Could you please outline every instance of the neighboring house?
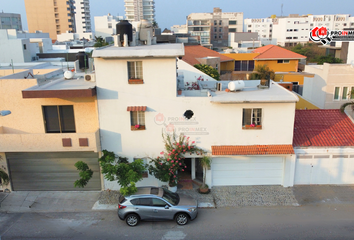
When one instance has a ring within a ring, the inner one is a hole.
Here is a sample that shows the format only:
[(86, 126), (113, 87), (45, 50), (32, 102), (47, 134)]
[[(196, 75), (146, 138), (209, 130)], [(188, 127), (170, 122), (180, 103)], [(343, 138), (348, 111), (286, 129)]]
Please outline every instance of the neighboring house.
[(29, 62), (37, 60), (37, 53), (45, 52), (52, 48), (52, 44), (49, 34), (41, 33), (27, 33), (19, 32), (14, 29), (4, 29), (0, 31), (0, 63), (20, 63)]
[[(84, 81), (84, 73), (77, 73), (73, 79), (66, 80), (63, 76), (63, 70), (59, 67), (53, 66), (48, 63), (33, 65), (27, 65), (15, 67), (19, 72), (9, 75), (0, 78), (1, 87), (0, 91), (1, 97), (0, 104), (2, 109), (10, 110), (12, 114), (0, 118), (0, 154), (3, 159), (1, 163), (8, 172), (11, 180), (10, 186), (6, 186), (13, 191), (78, 191), (101, 190), (101, 175), (99, 170), (98, 157), (101, 150), (99, 137), (96, 92), (95, 82)], [(79, 172), (74, 165), (79, 160), (86, 162), (94, 172), (93, 177), (85, 189), (74, 188), (74, 182), (79, 179)], [(5, 68), (11, 72), (11, 67), (2, 66), (1, 70)]]
[(326, 55), (331, 55), (336, 58), (338, 58), (342, 60), (342, 63), (345, 63), (354, 65), (354, 42), (330, 42), (332, 43), (325, 45), (319, 47), (327, 49), (326, 50)]
[[(217, 7), (213, 9), (213, 13), (192, 13), (188, 15), (186, 24), (187, 32), (191, 34), (191, 36), (196, 36), (200, 37), (201, 45), (215, 50), (222, 50), (228, 47), (228, 34), (234, 32), (243, 32), (243, 12), (228, 12), (224, 13), (221, 9)], [(180, 31), (180, 27), (172, 27), (173, 31)]]
[[(302, 96), (305, 99), (310, 101), (322, 109), (339, 109), (342, 104), (349, 101), (354, 99), (354, 95), (349, 93), (354, 90), (354, 84), (353, 80), (354, 76), (354, 69), (352, 65), (346, 64), (333, 64), (325, 63), (322, 65), (305, 65), (305, 71), (309, 73), (314, 74), (314, 77), (305, 77), (304, 82)], [(351, 107), (347, 107), (348, 113), (353, 117), (353, 110)]]
[(15, 29), (18, 31), (22, 31), (22, 25), (21, 16), (20, 14), (12, 13), (5, 13), (1, 12), (0, 15), (0, 29)]
[(198, 45), (194, 45), (190, 46), (184, 46), (185, 55), (181, 59), (193, 66), (196, 64), (205, 64), (210, 66), (216, 69), (222, 75), (226, 73), (231, 72), (233, 69), (234, 61), (231, 57), (225, 56), (217, 52), (202, 46)]
[(274, 45), (268, 45), (256, 49), (251, 52), (253, 53), (228, 53), (222, 54), (235, 60), (234, 73), (239, 72), (242, 74), (249, 74), (253, 71), (256, 66), (261, 65), (266, 65), (277, 74), (274, 81), (292, 82), (299, 85), (303, 85), (303, 74), (297, 73), (298, 69), (299, 61), (306, 61), (306, 56), (301, 55), (285, 49), (281, 47)]
[[(228, 46), (233, 48), (234, 49), (252, 49), (256, 48), (261, 47), (261, 41), (259, 41), (258, 34), (259, 33), (251, 32), (243, 32), (241, 33), (229, 33), (228, 42), (229, 40)], [(226, 51), (228, 50), (227, 48)]]
[(80, 0), (74, 2), (74, 6), (76, 10), (75, 15), (75, 21), (76, 33), (80, 34), (85, 33), (91, 33), (92, 31), (91, 25), (90, 6), (89, 0)]
[[(260, 84), (259, 80), (245, 81), (245, 89), (237, 92), (224, 92), (230, 81), (200, 81), (201, 90), (187, 90), (188, 86), (184, 87), (181, 73), (188, 71), (184, 76), (184, 83), (196, 80), (200, 73), (196, 72), (193, 77), (191, 68), (184, 69), (185, 63), (176, 62), (176, 58), (183, 56), (186, 48), (181, 44), (166, 44), (119, 47), (117, 41), (114, 46), (93, 50), (95, 61), (98, 107), (101, 142), (102, 149), (106, 149), (131, 160), (141, 158), (148, 163), (150, 157), (156, 157), (165, 149), (161, 135), (162, 131), (175, 132), (189, 137), (201, 148), (208, 152), (212, 158), (212, 165), (206, 176), (208, 186), (243, 185), (274, 185), (293, 186), (293, 177), (289, 175), (295, 163), (295, 157), (292, 145), (295, 103), (299, 100), (294, 94), (271, 81), (270, 88), (263, 89), (256, 87)], [(188, 155), (185, 160), (190, 178), (194, 179), (204, 175), (199, 169), (199, 155)], [(163, 184), (149, 174), (137, 186), (152, 185), (157, 186)], [(119, 189), (117, 182), (104, 181), (105, 189)], [(194, 114), (191, 119), (184, 118), (183, 114), (190, 109)], [(216, 82), (221, 84), (221, 91), (217, 90)], [(178, 89), (182, 90), (181, 96), (176, 93)], [(250, 126), (253, 121), (257, 127)]]
[(293, 145), (296, 155), (296, 167), (295, 171), (294, 184), (308, 185), (309, 184), (354, 184), (354, 126), (353, 119), (350, 119), (345, 113), (341, 113), (340, 110), (297, 110), (295, 114), (294, 137)]

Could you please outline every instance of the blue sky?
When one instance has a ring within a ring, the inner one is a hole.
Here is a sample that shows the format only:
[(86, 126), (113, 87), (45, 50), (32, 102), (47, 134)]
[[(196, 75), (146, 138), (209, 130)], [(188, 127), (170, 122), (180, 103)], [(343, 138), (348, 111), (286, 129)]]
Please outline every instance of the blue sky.
[[(244, 12), (244, 18), (259, 18), (268, 17), (272, 14), (281, 15), (281, 6), (283, 3), (283, 15), (287, 15), (295, 13), (302, 14), (349, 14), (354, 15), (354, 0), (323, 0), (319, 1), (301, 0), (241, 0), (179, 0), (155, 0), (156, 21), (162, 29), (169, 28), (173, 25), (178, 25), (185, 24), (187, 15), (194, 12), (212, 12), (214, 7), (220, 7), (223, 12)], [(113, 15), (124, 15), (124, 0), (90, 0), (92, 22), (94, 16), (102, 16), (110, 13)], [(27, 29), (26, 15), (24, 3), (24, 0), (0, 0), (0, 10), (9, 13), (18, 13), (22, 15), (23, 29)]]

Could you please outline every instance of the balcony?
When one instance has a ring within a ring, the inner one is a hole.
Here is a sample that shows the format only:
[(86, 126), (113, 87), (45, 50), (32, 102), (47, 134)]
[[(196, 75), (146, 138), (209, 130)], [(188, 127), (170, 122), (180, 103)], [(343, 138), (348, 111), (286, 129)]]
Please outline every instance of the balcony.
[[(0, 152), (32, 152), (55, 151), (92, 151), (96, 152), (101, 151), (99, 135), (99, 129), (91, 133), (60, 133), (56, 134), (38, 133), (28, 133), (5, 127), (0, 127)], [(64, 146), (64, 142), (66, 143), (70, 142), (70, 146)], [(85, 144), (86, 141), (89, 144)]]

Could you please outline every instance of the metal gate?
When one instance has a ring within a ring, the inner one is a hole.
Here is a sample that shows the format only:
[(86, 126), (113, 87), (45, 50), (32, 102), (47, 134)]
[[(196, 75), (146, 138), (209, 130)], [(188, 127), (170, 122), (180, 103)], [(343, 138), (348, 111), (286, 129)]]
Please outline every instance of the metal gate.
[[(13, 191), (92, 191), (101, 190), (101, 186), (100, 173), (98, 159), (98, 153), (90, 152), (47, 152), (45, 153), (33, 152), (27, 153), (6, 153), (12, 186)], [(92, 178), (85, 188), (75, 188), (74, 183), (79, 177), (79, 172), (74, 165), (78, 161), (83, 161), (87, 163), (93, 172)]]

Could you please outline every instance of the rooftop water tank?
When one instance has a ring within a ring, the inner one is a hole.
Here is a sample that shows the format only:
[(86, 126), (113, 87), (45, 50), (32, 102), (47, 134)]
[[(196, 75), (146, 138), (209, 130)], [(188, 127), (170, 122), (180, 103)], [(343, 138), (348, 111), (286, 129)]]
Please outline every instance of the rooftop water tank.
[(65, 71), (64, 73), (64, 77), (66, 80), (71, 79), (74, 77), (74, 73), (71, 71)]
[(76, 60), (79, 60), (79, 68), (82, 69), (88, 69), (89, 67), (89, 59), (88, 54), (84, 53), (86, 52), (81, 51), (80, 53), (79, 51), (77, 55), (76, 53)]
[(245, 86), (245, 85), (244, 81), (240, 80), (236, 81), (233, 81), (229, 82), (228, 87), (229, 90), (231, 91), (235, 91), (239, 90), (241, 91)]
[[(152, 23), (148, 21), (143, 19), (137, 25), (137, 30), (139, 33), (139, 40), (143, 41), (147, 41), (149, 37), (151, 40), (153, 37), (153, 28)], [(147, 33), (149, 32), (150, 34)]]
[(119, 34), (120, 34), (120, 41), (123, 42), (124, 40), (124, 35), (126, 34), (128, 37), (128, 41), (131, 42), (132, 40), (133, 31), (132, 30), (132, 24), (129, 23), (128, 20), (122, 20), (117, 24), (116, 25), (116, 33)]

